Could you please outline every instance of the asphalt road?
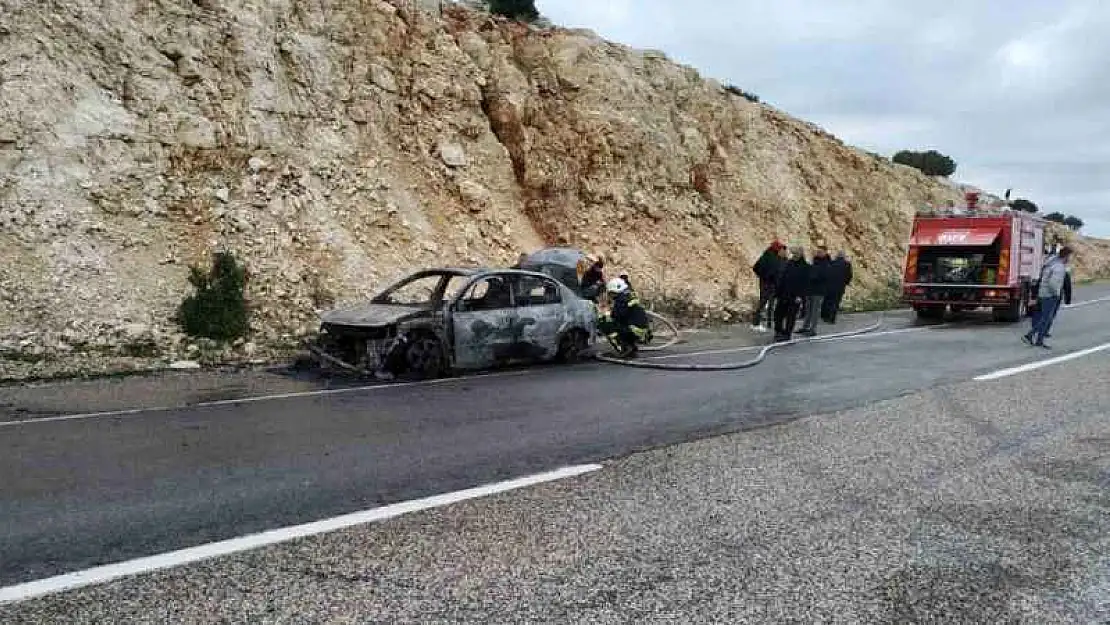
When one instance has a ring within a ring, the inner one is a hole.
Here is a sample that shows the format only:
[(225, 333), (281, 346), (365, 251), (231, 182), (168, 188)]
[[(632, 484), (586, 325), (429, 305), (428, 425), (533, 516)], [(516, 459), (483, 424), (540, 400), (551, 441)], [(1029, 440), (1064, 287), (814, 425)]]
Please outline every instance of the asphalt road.
[(677, 623), (1026, 623), (1037, 625), (1110, 622), (1110, 384), (1110, 349), (1000, 379), (958, 382), (838, 412), (626, 456), (584, 475), (468, 501), (18, 603), (0, 606), (0, 622), (8, 624), (142, 622), (207, 623)]
[[(381, 386), (357, 391), (59, 421), (9, 421), (0, 427), (0, 515), (0, 584), (6, 585), (111, 562), (148, 555), (563, 466), (622, 456), (637, 450), (781, 422), (796, 417), (855, 407), (924, 389), (964, 381), (985, 372), (1046, 357), (1046, 353), (1020, 344), (1018, 327), (969, 322), (934, 328), (901, 328), (896, 333), (794, 347), (774, 354), (760, 368), (726, 373), (677, 373), (640, 370), (596, 363), (408, 386)], [(1056, 326), (1055, 351), (1060, 353), (1110, 341), (1106, 303), (1063, 310)], [(722, 362), (751, 356), (750, 350), (668, 359), (672, 362)], [(1108, 296), (1106, 287), (1077, 288), (1077, 300)]]

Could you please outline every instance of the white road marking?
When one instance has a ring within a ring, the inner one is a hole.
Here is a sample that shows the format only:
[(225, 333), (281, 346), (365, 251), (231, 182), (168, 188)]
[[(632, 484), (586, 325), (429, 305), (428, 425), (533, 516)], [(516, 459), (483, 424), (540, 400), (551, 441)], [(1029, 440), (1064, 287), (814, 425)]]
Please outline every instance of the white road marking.
[[(810, 342), (832, 342), (908, 333), (928, 330), (955, 325), (951, 323), (945, 323), (935, 325), (891, 330), (848, 336), (825, 338), (817, 336)], [(686, 357), (734, 353), (749, 351), (757, 351), (763, 349), (767, 345), (756, 345), (730, 348), (671, 354), (660, 356), (646, 357), (642, 360), (661, 360)]]
[[(817, 337), (810, 342), (830, 342), (861, 339), (925, 331), (954, 326), (959, 324), (953, 322), (939, 324), (867, 333), (858, 335), (828, 338)], [(663, 360), (698, 356), (715, 355), (762, 350), (767, 345), (755, 345), (730, 348), (726, 348), (646, 357), (642, 360)], [(1109, 296), (1061, 306), (1066, 309), (1082, 307), (1110, 301)], [(888, 317), (894, 311), (887, 313)]]
[(1110, 343), (1105, 343), (1100, 345), (1055, 357), (993, 372), (975, 377), (974, 381), (981, 381), (992, 380), (1019, 374), (1079, 358), (1101, 351), (1110, 349)]
[(1082, 307), (1091, 305), (1110, 301), (1110, 296), (1099, 298), (1079, 302), (1071, 304), (1062, 305), (1062, 308), (1068, 309)]
[(18, 602), (45, 595), (103, 583), (124, 577), (147, 573), (250, 550), (366, 524), (378, 522), (403, 515), (484, 497), (539, 484), (578, 476), (602, 469), (598, 463), (565, 467), (551, 471), (467, 489), (399, 503), (299, 525), (276, 529), (147, 557), (130, 560), (0, 588), (0, 604)]
[(420, 386), (460, 382), (477, 379), (520, 376), (535, 373), (532, 371), (509, 371), (461, 377), (396, 383), (385, 383), (375, 385), (306, 391), (209, 401), (175, 406), (162, 406), (65, 415), (9, 421), (0, 421), (0, 428), (31, 424), (113, 417), (131, 416), (139, 414), (250, 403), (287, 399), (365, 392), (415, 386)]

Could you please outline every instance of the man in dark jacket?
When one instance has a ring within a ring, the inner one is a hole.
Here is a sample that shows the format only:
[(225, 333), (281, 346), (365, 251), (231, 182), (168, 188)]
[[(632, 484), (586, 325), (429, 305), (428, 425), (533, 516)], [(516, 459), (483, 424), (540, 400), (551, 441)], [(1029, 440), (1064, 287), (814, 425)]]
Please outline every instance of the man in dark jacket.
[(604, 272), (604, 257), (599, 257), (585, 272), (582, 277), (580, 283), (580, 293), (583, 298), (596, 302), (602, 291), (605, 285)]
[(780, 257), (781, 243), (776, 240), (764, 251), (752, 268), (759, 281), (759, 298), (751, 328), (755, 332), (763, 332), (767, 331), (763, 324), (764, 315), (766, 311), (767, 324), (770, 325), (772, 317), (772, 305), (777, 278), (783, 261)]
[(829, 288), (822, 306), (822, 318), (826, 323), (835, 324), (841, 303), (847, 287), (850, 285), (853, 276), (851, 263), (847, 260), (844, 251), (838, 251), (836, 257), (830, 264)]
[(808, 284), (805, 292), (806, 300), (806, 313), (802, 328), (798, 333), (807, 336), (812, 336), (816, 334), (817, 321), (821, 313), (823, 301), (830, 288), (831, 280), (831, 261), (824, 246), (819, 246), (815, 251), (812, 265), (808, 275)]
[(785, 341), (790, 340), (796, 322), (799, 305), (806, 292), (808, 286), (810, 266), (805, 260), (804, 251), (801, 247), (793, 247), (790, 251), (790, 258), (781, 268), (778, 280), (775, 286), (775, 305), (774, 316), (776, 341)]

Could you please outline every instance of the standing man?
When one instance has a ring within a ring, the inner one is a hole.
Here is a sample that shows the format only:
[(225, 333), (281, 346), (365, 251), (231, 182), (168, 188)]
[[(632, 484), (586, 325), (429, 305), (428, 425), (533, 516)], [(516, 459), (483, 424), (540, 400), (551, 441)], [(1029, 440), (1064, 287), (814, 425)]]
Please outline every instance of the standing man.
[[(759, 298), (751, 329), (757, 332), (767, 332), (772, 321), (772, 305), (776, 284), (782, 261), (778, 255), (783, 245), (775, 239), (751, 268), (759, 279)], [(764, 313), (766, 309), (767, 328), (763, 325)]]
[(805, 336), (814, 336), (816, 332), (817, 321), (821, 313), (823, 301), (830, 289), (831, 281), (831, 261), (824, 246), (818, 246), (814, 252), (813, 262), (809, 272), (808, 287), (806, 291), (806, 312), (803, 327), (798, 333)]
[(830, 270), (829, 290), (822, 305), (822, 319), (829, 324), (835, 324), (837, 315), (847, 287), (850, 285), (853, 276), (851, 263), (847, 259), (844, 251), (840, 249), (831, 263)]
[(775, 341), (790, 341), (795, 325), (800, 303), (805, 294), (809, 278), (810, 265), (805, 260), (803, 247), (798, 246), (790, 248), (790, 258), (782, 267), (775, 289), (774, 319), (775, 323)]
[(1044, 343), (1044, 339), (1048, 335), (1055, 317), (1068, 273), (1067, 266), (1073, 254), (1072, 248), (1064, 246), (1055, 258), (1050, 259), (1042, 269), (1038, 290), (1038, 308), (1033, 320), (1032, 328), (1029, 333), (1022, 336), (1022, 340), (1028, 344), (1045, 348), (1051, 347)]
[(596, 302), (602, 291), (605, 285), (604, 270), (605, 263), (604, 257), (599, 256), (584, 273), (581, 279), (580, 284), (581, 296), (586, 299)]

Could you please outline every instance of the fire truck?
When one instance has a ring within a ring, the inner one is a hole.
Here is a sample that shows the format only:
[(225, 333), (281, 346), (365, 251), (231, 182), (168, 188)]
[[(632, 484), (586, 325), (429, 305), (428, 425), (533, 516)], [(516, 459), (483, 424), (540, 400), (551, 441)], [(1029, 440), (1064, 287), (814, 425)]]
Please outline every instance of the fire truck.
[(1024, 318), (1046, 256), (1045, 239), (1046, 221), (1030, 213), (1012, 210), (1002, 205), (979, 207), (979, 192), (965, 193), (966, 211), (956, 208), (919, 211), (914, 217), (903, 276), (903, 301), (912, 307), (921, 319), (942, 319), (948, 309), (955, 313), (990, 307), (996, 321), (1017, 322)]

